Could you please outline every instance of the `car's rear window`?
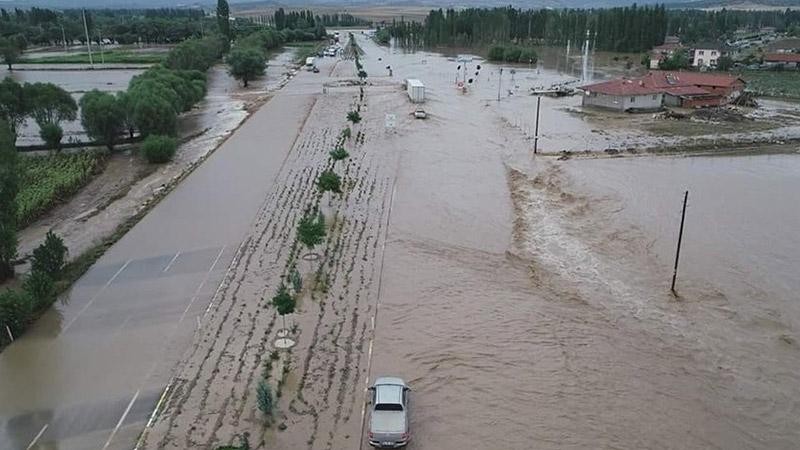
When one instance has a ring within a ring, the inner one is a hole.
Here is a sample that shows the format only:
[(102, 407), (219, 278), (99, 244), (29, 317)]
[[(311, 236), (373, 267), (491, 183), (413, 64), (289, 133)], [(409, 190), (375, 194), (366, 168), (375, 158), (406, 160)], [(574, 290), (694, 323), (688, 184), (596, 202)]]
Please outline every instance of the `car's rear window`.
[(389, 403), (382, 403), (376, 405), (375, 410), (382, 411), (402, 411), (403, 409), (402, 405), (401, 404)]

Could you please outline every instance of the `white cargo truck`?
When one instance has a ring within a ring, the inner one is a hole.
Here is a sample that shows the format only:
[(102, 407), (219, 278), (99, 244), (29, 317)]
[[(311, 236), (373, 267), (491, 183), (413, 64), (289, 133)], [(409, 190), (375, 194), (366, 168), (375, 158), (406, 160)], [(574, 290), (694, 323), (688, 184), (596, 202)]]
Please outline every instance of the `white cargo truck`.
[(313, 57), (308, 57), (307, 59), (306, 57), (306, 62), (305, 66), (306, 70), (311, 71), (315, 68), (315, 58)]
[(414, 103), (420, 103), (424, 102), (425, 98), (425, 88), (423, 84), (420, 80), (416, 79), (406, 79), (406, 85), (407, 93), (410, 99)]

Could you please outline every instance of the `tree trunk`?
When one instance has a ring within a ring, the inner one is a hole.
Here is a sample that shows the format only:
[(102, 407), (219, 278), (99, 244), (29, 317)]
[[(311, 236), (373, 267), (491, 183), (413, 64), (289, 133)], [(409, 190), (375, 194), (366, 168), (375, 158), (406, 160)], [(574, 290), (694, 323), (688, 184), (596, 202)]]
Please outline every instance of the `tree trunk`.
[(12, 264), (0, 261), (0, 281), (2, 281), (13, 278), (15, 274), (14, 267)]
[(244, 88), (248, 87), (248, 80), (247, 78), (243, 78)]

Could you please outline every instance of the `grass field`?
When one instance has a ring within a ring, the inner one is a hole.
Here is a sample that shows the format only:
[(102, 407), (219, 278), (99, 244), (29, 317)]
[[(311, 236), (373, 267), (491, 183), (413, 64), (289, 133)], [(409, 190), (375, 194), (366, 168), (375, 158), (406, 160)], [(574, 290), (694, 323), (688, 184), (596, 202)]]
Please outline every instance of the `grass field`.
[(46, 156), (24, 157), (19, 158), (20, 190), (17, 197), (18, 205), (18, 220), (21, 227), (30, 223), (50, 208), (74, 194), (89, 181), (99, 168), (102, 161), (102, 156), (94, 152), (85, 152), (72, 154), (53, 154)]
[(316, 56), (326, 45), (326, 41), (315, 41), (311, 42), (306, 41), (302, 42), (291, 42), (284, 45), (288, 47), (296, 48), (295, 62), (299, 64), (304, 64), (307, 57)]
[(742, 71), (735, 73), (747, 81), (747, 89), (752, 91), (761, 96), (792, 98), (800, 99), (800, 71), (787, 70), (783, 71), (769, 71), (771, 70), (759, 71), (753, 70), (751, 71)]
[[(157, 52), (151, 53), (135, 52), (115, 50), (106, 51), (101, 54), (99, 51), (93, 50), (92, 57), (94, 63), (117, 63), (140, 64), (153, 64), (162, 62), (166, 58), (167, 52)], [(47, 56), (32, 58), (22, 58), (18, 63), (33, 64), (89, 64), (89, 58), (86, 52), (65, 55)]]

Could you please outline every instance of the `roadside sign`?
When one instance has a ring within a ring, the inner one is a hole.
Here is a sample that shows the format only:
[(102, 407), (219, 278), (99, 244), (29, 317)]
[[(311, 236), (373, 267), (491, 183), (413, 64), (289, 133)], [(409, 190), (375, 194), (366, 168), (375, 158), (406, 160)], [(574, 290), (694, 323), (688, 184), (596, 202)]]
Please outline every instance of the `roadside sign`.
[(394, 114), (386, 114), (385, 117), (385, 128), (390, 129), (394, 129), (396, 125), (396, 115)]

